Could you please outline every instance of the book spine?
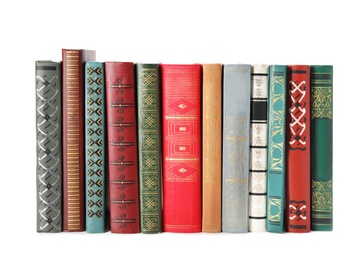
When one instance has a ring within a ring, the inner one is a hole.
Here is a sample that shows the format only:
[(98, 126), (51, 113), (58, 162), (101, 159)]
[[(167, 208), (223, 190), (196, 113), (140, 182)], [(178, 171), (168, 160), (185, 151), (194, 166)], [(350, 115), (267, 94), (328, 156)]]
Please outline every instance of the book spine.
[(310, 196), (310, 130), (310, 67), (306, 65), (291, 65), (287, 67), (287, 111), (286, 120), (287, 124), (286, 137), (286, 209), (286, 231), (291, 232), (309, 232), (311, 223)]
[(37, 232), (44, 232), (53, 233), (62, 231), (62, 139), (61, 135), (62, 131), (62, 115), (61, 102), (62, 82), (61, 63), (49, 61), (35, 61), (36, 90), (36, 152), (37, 163), (36, 166), (36, 187), (37, 209)]
[(311, 68), (311, 153), (311, 192), (312, 199), (311, 201), (312, 221), (311, 229), (318, 231), (333, 231), (333, 66), (329, 65), (313, 65)]
[(85, 63), (85, 140), (85, 176), (86, 216), (86, 232), (91, 233), (101, 233), (105, 232), (106, 222), (105, 198), (106, 192), (106, 180), (107, 176), (106, 165), (106, 154), (105, 103), (104, 66), (102, 62), (89, 61)]
[(285, 192), (285, 146), (286, 124), (286, 101), (287, 65), (271, 65), (269, 71), (269, 84), (268, 107), (268, 144), (267, 181), (267, 224), (266, 228), (268, 232), (280, 233), (284, 232)]
[(85, 50), (80, 50), (62, 49), (63, 93), (62, 105), (63, 111), (63, 133), (62, 137), (63, 143), (63, 231), (85, 231), (85, 208), (84, 183), (85, 179), (84, 172), (84, 61), (95, 58), (95, 53), (90, 54)]
[(202, 143), (202, 232), (221, 232), (221, 185), (222, 171), (221, 166), (222, 154), (222, 129), (222, 71), (222, 64), (202, 64)]
[(139, 159), (140, 207), (141, 233), (158, 233), (162, 232), (162, 206), (161, 183), (161, 97), (160, 76), (159, 64), (136, 64), (137, 90), (138, 118), (138, 141)]
[(135, 79), (135, 73), (134, 64), (130, 62), (105, 62), (106, 109), (107, 115), (107, 145), (108, 167), (110, 211), (110, 227), (112, 233), (139, 233), (140, 231), (138, 170), (137, 137), (136, 106)]
[(243, 64), (237, 65), (224, 65), (223, 74), (223, 144), (222, 191), (222, 231), (232, 233), (243, 233), (248, 232), (248, 201), (249, 187), (248, 183), (249, 179), (249, 151), (250, 133), (249, 134), (250, 117), (251, 66)]
[(269, 65), (252, 65), (251, 100), (250, 135), (250, 159), (249, 192), (249, 232), (266, 232), (266, 192), (267, 170), (267, 134), (268, 130), (267, 121), (268, 118), (267, 109), (268, 87), (269, 73)]
[(162, 88), (163, 104), (162, 108), (163, 124), (163, 212), (163, 228), (165, 232), (202, 232), (201, 209), (201, 98), (201, 65), (196, 64), (190, 65), (183, 65), (161, 64), (162, 78)]

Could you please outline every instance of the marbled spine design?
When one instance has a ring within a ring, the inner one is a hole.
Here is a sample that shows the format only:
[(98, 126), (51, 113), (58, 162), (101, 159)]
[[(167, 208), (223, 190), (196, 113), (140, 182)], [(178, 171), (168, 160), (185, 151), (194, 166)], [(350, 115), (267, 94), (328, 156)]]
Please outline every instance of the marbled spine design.
[(267, 170), (267, 107), (268, 89), (269, 69), (269, 65), (260, 64), (252, 66), (251, 99), (250, 137), (250, 164), (249, 187), (249, 232), (266, 232), (266, 192)]
[(223, 156), (222, 161), (223, 165), (222, 182), (222, 232), (237, 233), (243, 233), (248, 232), (248, 199), (249, 187), (248, 183), (249, 179), (249, 153), (250, 125), (251, 66), (244, 64), (225, 64), (223, 70)]
[(61, 91), (62, 87), (61, 62), (45, 61), (35, 61), (36, 85), (36, 133), (37, 147), (36, 184), (37, 212), (37, 232), (46, 232), (53, 233), (62, 231), (62, 139), (61, 135), (62, 127)]

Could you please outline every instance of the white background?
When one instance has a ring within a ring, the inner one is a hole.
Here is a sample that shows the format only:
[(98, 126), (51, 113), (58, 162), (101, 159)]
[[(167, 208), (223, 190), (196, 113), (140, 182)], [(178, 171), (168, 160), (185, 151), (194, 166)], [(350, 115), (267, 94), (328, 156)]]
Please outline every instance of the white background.
[[(357, 51), (356, 30), (357, 20), (353, 1), (227, 1), (223, 0), (211, 1), (136, 1), (132, 0), (122, 1), (89, 0), (81, 1), (3, 1), (0, 5), (0, 67), (1, 132), (0, 237), (0, 259), (19, 259), (23, 257), (55, 259), (113, 258), (122, 259), (129, 257), (151, 259), (201, 259), (205, 258), (254, 259), (307, 259), (346, 256), (353, 259), (356, 230), (356, 160), (355, 110), (353, 106), (356, 101), (356, 61)], [(81, 48), (97, 50), (97, 61), (116, 61), (182, 63), (198, 63), (217, 62), (221, 63), (314, 64), (330, 64), (334, 66), (334, 230), (330, 232), (312, 232), (305, 234), (248, 233), (244, 234), (174, 234), (166, 233), (155, 235), (136, 234), (132, 235), (75, 233), (43, 234), (36, 233), (36, 220), (35, 167), (36, 163), (35, 120), (35, 60), (47, 59), (61, 61), (61, 48)]]

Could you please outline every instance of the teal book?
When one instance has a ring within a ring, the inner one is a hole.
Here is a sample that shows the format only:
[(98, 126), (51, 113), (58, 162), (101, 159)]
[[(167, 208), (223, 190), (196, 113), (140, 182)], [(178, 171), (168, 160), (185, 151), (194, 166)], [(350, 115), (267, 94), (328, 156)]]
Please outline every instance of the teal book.
[(106, 163), (106, 145), (105, 112), (105, 91), (104, 66), (102, 62), (88, 61), (85, 64), (85, 151), (85, 173), (86, 217), (86, 232), (91, 233), (105, 233), (107, 222), (106, 201), (106, 180), (107, 176)]
[(285, 176), (286, 172), (285, 165), (285, 147), (286, 125), (286, 106), (287, 84), (287, 65), (270, 65), (269, 74), (268, 114), (268, 145), (267, 149), (268, 153), (267, 170), (267, 224), (266, 228), (267, 232), (284, 233), (285, 194)]
[(222, 232), (231, 233), (244, 233), (248, 232), (248, 210), (249, 186), (250, 130), (250, 106), (251, 84), (251, 65), (241, 64), (228, 64), (223, 66), (223, 130), (222, 145), (223, 151), (222, 166)]
[(37, 159), (36, 164), (36, 183), (37, 215), (37, 232), (52, 233), (62, 232), (62, 222), (63, 218), (62, 203), (63, 196), (62, 189), (62, 139), (61, 135), (62, 131), (62, 108), (61, 104), (62, 88), (62, 67), (60, 62), (48, 61), (35, 61), (36, 85), (36, 155)]
[[(161, 160), (162, 153), (161, 148), (161, 100), (160, 96), (161, 90), (160, 85), (160, 69), (159, 64), (146, 64), (138, 63), (136, 67), (137, 86), (138, 126), (139, 175), (140, 185), (139, 193), (140, 197), (140, 209), (141, 233), (158, 233), (162, 232), (162, 217)], [(147, 118), (151, 118), (150, 127), (147, 123)]]
[(311, 68), (311, 142), (311, 193), (312, 197), (311, 206), (312, 215), (311, 224), (311, 229), (318, 231), (332, 231), (333, 227), (333, 139), (333, 66), (329, 65), (312, 65)]

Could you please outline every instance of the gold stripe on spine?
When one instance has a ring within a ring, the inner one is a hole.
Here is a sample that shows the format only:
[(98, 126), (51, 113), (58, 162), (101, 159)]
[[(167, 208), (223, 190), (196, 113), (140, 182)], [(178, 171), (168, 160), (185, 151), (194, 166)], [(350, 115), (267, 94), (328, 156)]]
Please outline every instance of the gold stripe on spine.
[[(65, 137), (67, 142), (67, 147), (77, 147), (75, 148), (67, 148), (66, 154), (68, 177), (71, 176), (70, 178), (67, 178), (68, 209), (74, 208), (70, 205), (80, 205), (78, 185), (70, 185), (74, 183), (79, 184), (79, 168), (80, 168), (78, 157), (79, 147), (79, 138), (73, 138), (73, 136), (80, 136), (79, 129), (79, 110), (78, 97), (80, 96), (79, 89), (80, 88), (78, 79), (79, 71), (79, 67), (77, 63), (79, 56), (79, 51), (68, 51), (66, 55), (67, 62), (66, 85), (69, 87), (66, 89), (67, 103), (70, 104), (75, 104), (67, 106), (67, 120), (68, 130)], [(75, 212), (68, 210), (68, 228), (71, 230), (79, 230), (80, 226), (80, 217), (77, 212)], [(69, 181), (75, 179), (78, 180), (77, 182)], [(77, 151), (77, 153), (73, 153), (72, 151)], [(76, 209), (80, 207), (77, 206)]]

